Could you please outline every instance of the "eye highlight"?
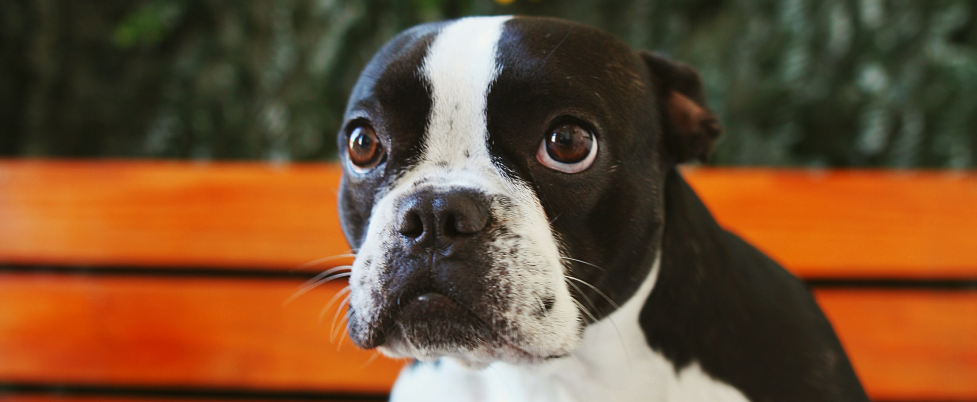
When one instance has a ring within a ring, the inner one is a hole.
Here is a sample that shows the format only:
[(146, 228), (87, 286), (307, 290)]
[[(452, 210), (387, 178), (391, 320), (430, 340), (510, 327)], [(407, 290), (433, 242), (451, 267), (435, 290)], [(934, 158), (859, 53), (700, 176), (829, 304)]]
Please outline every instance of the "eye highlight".
[(349, 134), (347, 144), (347, 155), (354, 171), (358, 173), (364, 173), (372, 169), (381, 163), (385, 157), (384, 149), (374, 129), (368, 125), (362, 125), (354, 128)]
[(598, 146), (596, 138), (590, 131), (576, 124), (569, 123), (559, 125), (551, 130), (543, 139), (537, 152), (536, 157), (538, 161), (548, 168), (565, 173), (575, 173), (583, 171), (590, 167), (596, 157)]

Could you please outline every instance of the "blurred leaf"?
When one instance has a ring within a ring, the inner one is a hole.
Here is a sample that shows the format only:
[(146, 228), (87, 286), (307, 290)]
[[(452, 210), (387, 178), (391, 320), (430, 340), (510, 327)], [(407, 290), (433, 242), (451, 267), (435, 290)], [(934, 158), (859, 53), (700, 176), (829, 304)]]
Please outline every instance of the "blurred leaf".
[(115, 28), (112, 38), (116, 46), (123, 48), (129, 48), (141, 44), (152, 45), (160, 42), (175, 26), (183, 12), (184, 3), (180, 1), (155, 0), (144, 4), (135, 11), (126, 16)]

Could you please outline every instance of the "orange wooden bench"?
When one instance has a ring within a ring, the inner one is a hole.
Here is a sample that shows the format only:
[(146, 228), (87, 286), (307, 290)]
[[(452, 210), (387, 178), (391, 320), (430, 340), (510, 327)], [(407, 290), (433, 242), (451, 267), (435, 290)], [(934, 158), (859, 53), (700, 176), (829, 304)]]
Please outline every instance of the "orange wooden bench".
[[(275, 166), (255, 163), (111, 162), (0, 160), (0, 401), (95, 400), (196, 400), (383, 399), (402, 364), (356, 349), (349, 341), (329, 343), (334, 311), (319, 312), (345, 284), (330, 283), (285, 303), (306, 279), (324, 269), (350, 261), (340, 257), (297, 269), (305, 263), (349, 252), (335, 215), (339, 168), (330, 164)], [(977, 400), (977, 173), (736, 169), (685, 169), (684, 174), (723, 224), (752, 242), (808, 282), (836, 328), (871, 398), (882, 401)]]

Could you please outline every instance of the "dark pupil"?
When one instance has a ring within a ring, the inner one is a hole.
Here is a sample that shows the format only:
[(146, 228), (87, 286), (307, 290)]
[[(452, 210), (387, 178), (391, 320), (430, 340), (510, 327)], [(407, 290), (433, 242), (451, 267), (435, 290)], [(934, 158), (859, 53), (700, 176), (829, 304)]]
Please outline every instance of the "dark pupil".
[(592, 144), (592, 137), (589, 132), (576, 125), (569, 124), (561, 126), (555, 129), (551, 134), (547, 142), (547, 151), (554, 160), (564, 163), (574, 163), (579, 162), (586, 158), (590, 152)]
[(365, 130), (357, 127), (351, 135), (349, 153), (352, 161), (358, 165), (370, 163), (373, 158), (377, 148), (376, 140), (371, 136), (364, 132)]

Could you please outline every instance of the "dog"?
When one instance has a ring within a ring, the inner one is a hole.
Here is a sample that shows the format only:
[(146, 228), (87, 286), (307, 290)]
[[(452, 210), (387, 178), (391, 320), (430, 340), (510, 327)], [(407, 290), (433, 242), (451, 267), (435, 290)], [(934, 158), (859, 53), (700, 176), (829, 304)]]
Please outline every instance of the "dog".
[(477, 17), (417, 26), (391, 39), (369, 62), (352, 91), (338, 140), (343, 171), (338, 206), (344, 234), (356, 253), (349, 280), (348, 335), (358, 347), (416, 361), (404, 368), (391, 393), (392, 401), (864, 401), (866, 395), (831, 326), (804, 285), (765, 255), (719, 226), (676, 168), (679, 163), (707, 158), (721, 129), (706, 103), (697, 71), (658, 54), (633, 50), (607, 32), (554, 18)]

